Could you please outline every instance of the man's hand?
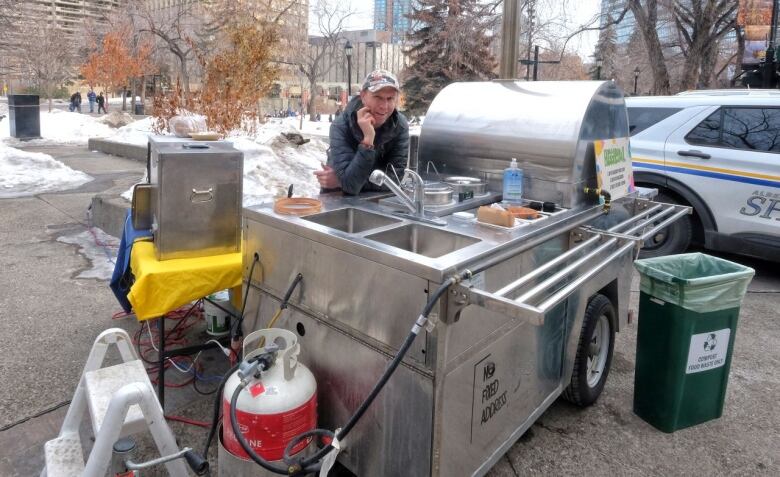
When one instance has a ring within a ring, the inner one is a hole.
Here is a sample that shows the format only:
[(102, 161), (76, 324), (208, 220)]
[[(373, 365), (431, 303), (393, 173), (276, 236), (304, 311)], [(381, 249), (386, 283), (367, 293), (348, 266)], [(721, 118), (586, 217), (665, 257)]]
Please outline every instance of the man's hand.
[(357, 111), (357, 122), (364, 135), (363, 143), (373, 145), (375, 136), (374, 119), (369, 108), (368, 107), (364, 107)]
[(325, 164), (322, 164), (322, 170), (318, 171), (314, 171), (314, 175), (315, 175), (320, 185), (324, 189), (331, 189), (340, 188), (341, 186), (340, 182), (334, 170), (329, 166)]

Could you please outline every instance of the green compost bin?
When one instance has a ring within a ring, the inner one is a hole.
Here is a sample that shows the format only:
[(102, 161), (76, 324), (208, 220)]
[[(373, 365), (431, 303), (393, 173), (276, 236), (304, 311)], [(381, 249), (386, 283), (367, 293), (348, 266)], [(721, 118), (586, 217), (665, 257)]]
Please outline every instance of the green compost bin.
[(741, 301), (755, 270), (736, 263), (699, 253), (692, 253), (638, 260), (634, 263), (640, 274), (640, 300), (633, 407), (636, 414), (661, 431), (671, 432), (717, 418), (722, 414), (736, 329)]

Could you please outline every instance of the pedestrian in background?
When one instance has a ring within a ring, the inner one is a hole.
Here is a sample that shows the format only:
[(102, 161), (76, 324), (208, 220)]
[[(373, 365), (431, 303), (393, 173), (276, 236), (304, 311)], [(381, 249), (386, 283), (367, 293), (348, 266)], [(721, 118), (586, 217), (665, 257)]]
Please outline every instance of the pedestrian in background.
[(100, 114), (102, 109), (103, 113), (107, 113), (107, 111), (105, 107), (105, 99), (103, 95), (103, 94), (102, 90), (97, 97), (96, 100), (98, 107), (98, 114)]
[(89, 91), (87, 94), (87, 96), (89, 104), (89, 111), (90, 113), (94, 113), (94, 108), (96, 100), (96, 95), (93, 89), (91, 87)]
[(72, 112), (78, 111), (80, 114), (81, 110), (81, 96), (79, 92), (75, 92), (70, 98), (70, 102), (69, 111)]

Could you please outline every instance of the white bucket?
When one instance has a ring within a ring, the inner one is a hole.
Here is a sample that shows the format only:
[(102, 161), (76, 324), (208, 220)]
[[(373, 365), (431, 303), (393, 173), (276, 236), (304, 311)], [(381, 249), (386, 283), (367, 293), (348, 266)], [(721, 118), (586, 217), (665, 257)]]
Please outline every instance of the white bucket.
[[(204, 300), (204, 317), (206, 321), (206, 331), (209, 335), (216, 336), (224, 336), (228, 334), (230, 329), (230, 314), (216, 306), (207, 300)], [(221, 307), (227, 310), (232, 310), (228, 292), (224, 290), (208, 296), (208, 299), (212, 301)]]

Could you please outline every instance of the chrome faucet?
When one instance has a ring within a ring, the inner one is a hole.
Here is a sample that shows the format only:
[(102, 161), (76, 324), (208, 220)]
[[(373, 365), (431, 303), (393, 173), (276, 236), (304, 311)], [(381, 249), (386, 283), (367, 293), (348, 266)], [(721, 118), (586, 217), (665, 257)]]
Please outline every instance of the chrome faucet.
[(426, 217), (424, 209), (425, 188), (423, 180), (418, 173), (410, 169), (404, 169), (404, 181), (409, 177), (413, 184), (413, 195), (411, 198), (402, 190), (400, 186), (379, 169), (375, 169), (371, 174), (369, 178), (370, 182), (378, 186), (386, 185), (399, 199), (403, 205), (409, 209), (410, 214), (398, 214), (412, 219), (436, 225), (446, 225), (445, 221), (439, 219)]

